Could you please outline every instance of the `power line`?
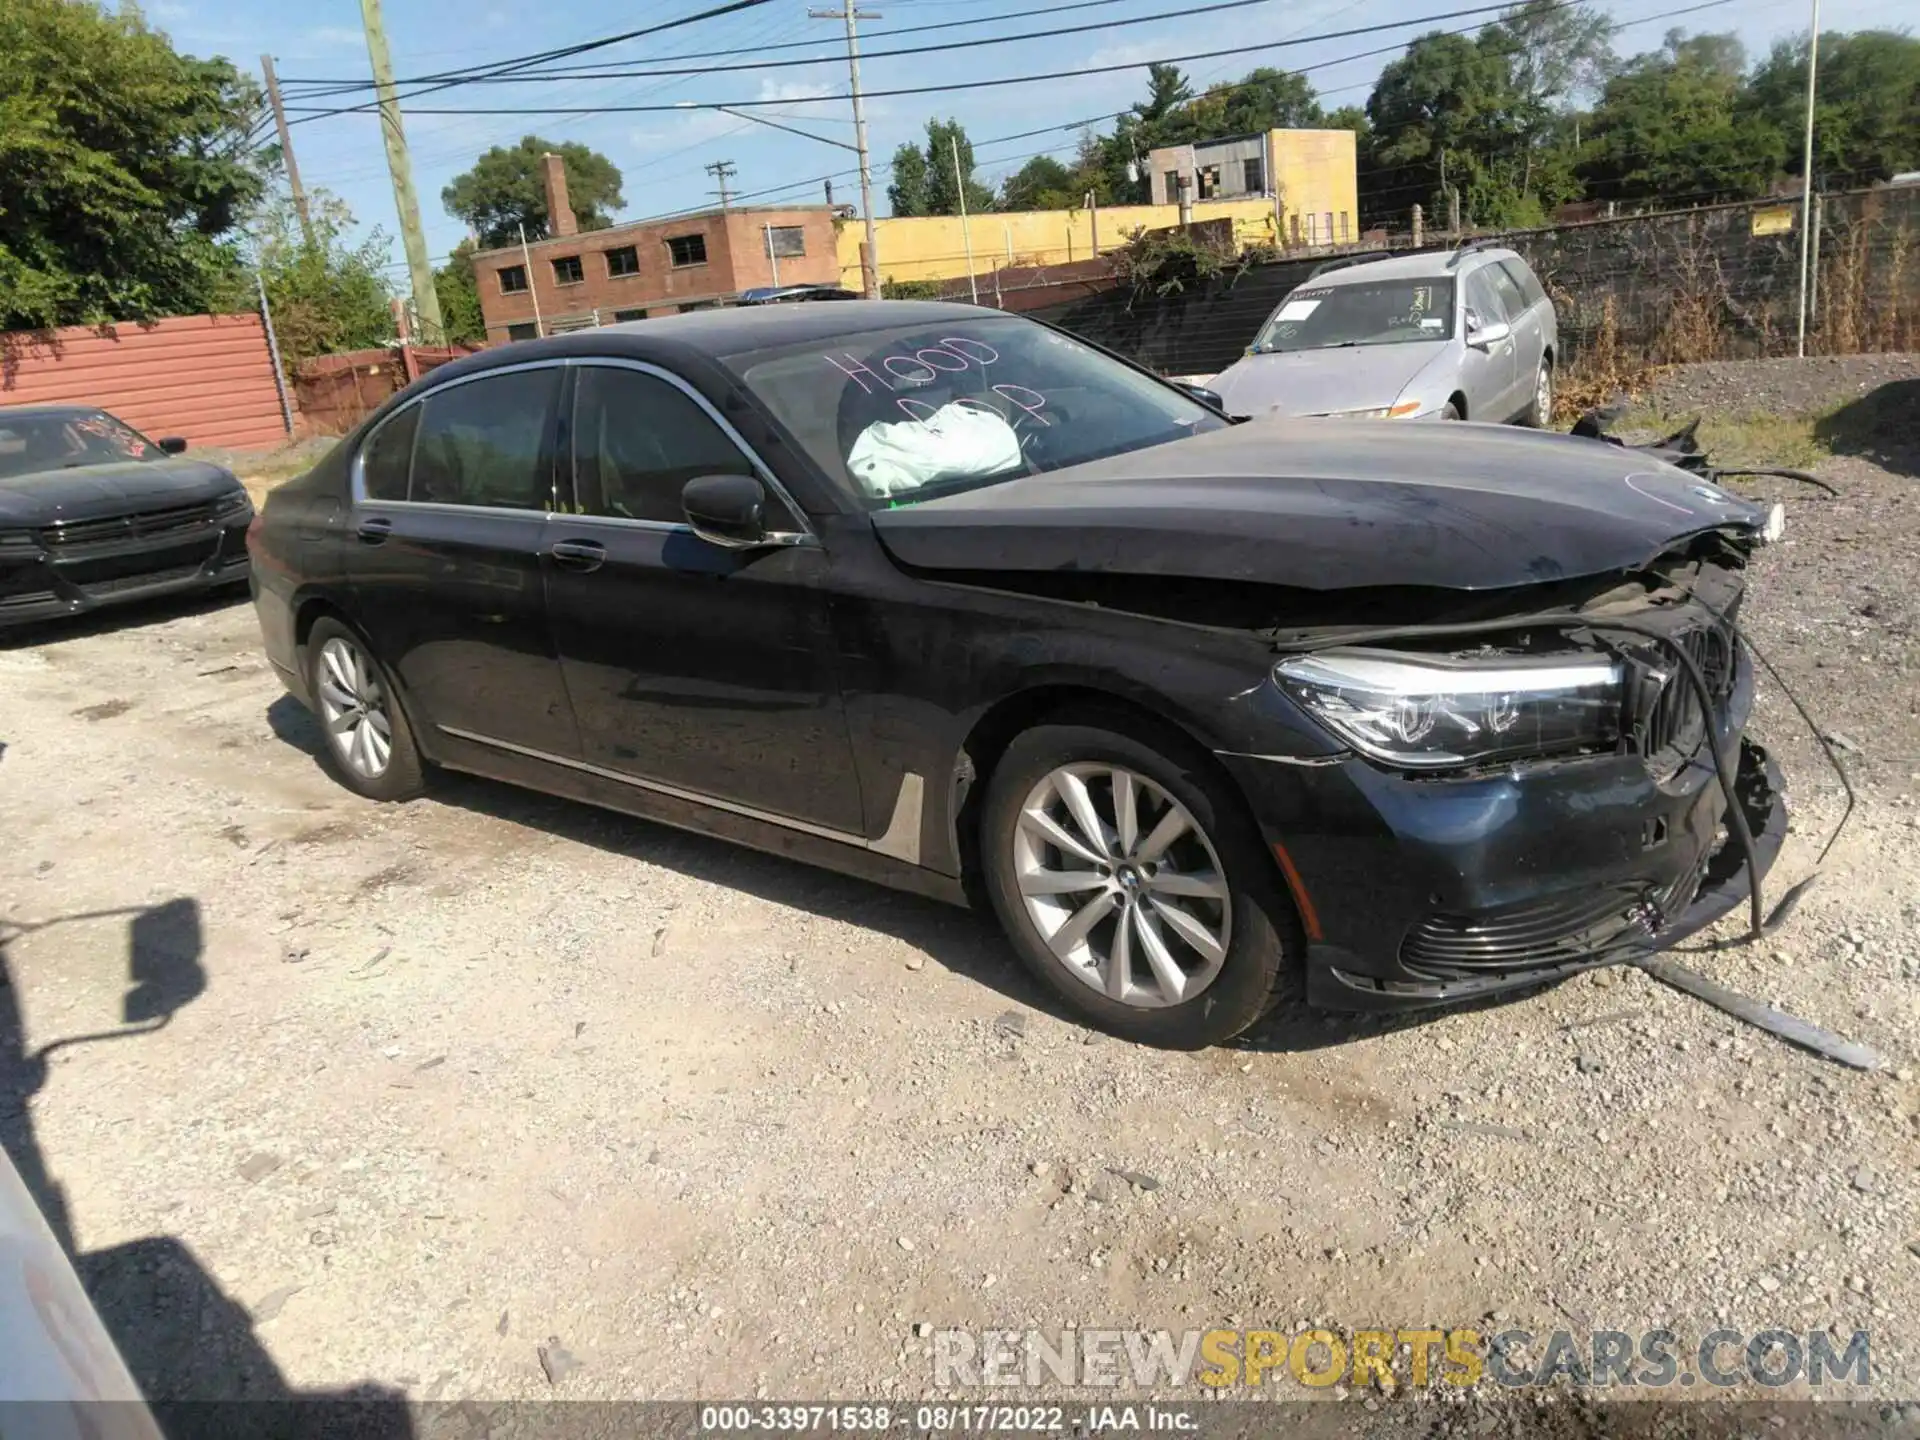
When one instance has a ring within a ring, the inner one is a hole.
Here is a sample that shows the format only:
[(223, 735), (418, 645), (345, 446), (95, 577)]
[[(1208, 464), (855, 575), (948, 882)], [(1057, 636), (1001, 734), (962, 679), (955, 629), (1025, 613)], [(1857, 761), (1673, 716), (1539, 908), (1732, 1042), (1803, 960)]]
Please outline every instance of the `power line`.
[[(414, 114), (533, 114), (544, 115), (660, 112), (678, 109), (740, 109), (784, 105), (850, 101), (848, 93), (814, 97), (690, 102), (662, 105), (586, 107), (415, 107)], [(1298, 36), (1166, 57), (1158, 63), (1179, 64), (1407, 28), (1442, 20), (1509, 10), (1512, 0), (1308, 36)], [(1053, 72), (868, 91), (868, 97), (893, 97), (983, 89), (1143, 69), (1149, 62), (1142, 60)], [(302, 106), (299, 123), (365, 108), (359, 106), (316, 111)], [(1551, 10), (1574, 7), (1584, 0), (1556, 0)], [(978, 42), (966, 42), (926, 49), (961, 49)], [(1035, 32), (1016, 38), (1031, 39), (1062, 32)], [(1232, 0), (1236, 4), (1261, 2), (1257, 0)], [(1711, 4), (1726, 4), (1732, 0), (1711, 0)]]
[[(870, 37), (887, 37), (975, 26), (1030, 18), (1032, 11), (1022, 11), (917, 25), (888, 27), (870, 32)], [(741, 46), (709, 51), (682, 52), (662, 59), (724, 58), (800, 48), (815, 48), (830, 42), (808, 39), (756, 46)], [(284, 79), (287, 86), (301, 85), (333, 88), (306, 91), (296, 98), (311, 99), (369, 88), (369, 81), (342, 78)], [(1048, 13), (1057, 14), (1130, 3), (1134, 0), (1076, 0), (1073, 4), (1047, 6)], [(539, 74), (557, 76), (574, 71), (592, 71), (592, 63), (575, 66), (555, 66), (541, 70)], [(407, 78), (402, 84), (422, 84), (448, 77), (444, 74)]]
[[(465, 72), (448, 72), (440, 81), (394, 99), (407, 99), (449, 88), (478, 79), (524, 70), (552, 59), (563, 58), (643, 36), (663, 32), (772, 3), (772, 0), (730, 0), (728, 3), (657, 25), (638, 29), (613, 36), (486, 66), (470, 67)], [(376, 101), (323, 112), (327, 114), (339, 114), (372, 110), (378, 105)], [(303, 119), (321, 118), (308, 113)]]

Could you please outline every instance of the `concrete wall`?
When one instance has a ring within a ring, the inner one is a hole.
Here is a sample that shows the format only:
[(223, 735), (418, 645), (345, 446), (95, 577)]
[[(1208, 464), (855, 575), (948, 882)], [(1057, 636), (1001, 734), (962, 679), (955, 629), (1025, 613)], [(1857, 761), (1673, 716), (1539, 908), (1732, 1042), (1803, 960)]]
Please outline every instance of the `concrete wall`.
[(274, 445), (289, 439), (262, 322), (256, 313), (166, 318), (159, 321), (0, 334), (0, 406), (44, 402), (69, 402), (101, 406), (154, 439), (181, 435), (193, 446), (247, 448)]
[[(1132, 231), (1177, 225), (1180, 217), (1176, 206), (1101, 207), (1096, 213), (1081, 210), (981, 213), (969, 221), (976, 273), (987, 277), (996, 267), (1066, 264), (1094, 257), (1094, 225), (1102, 255), (1122, 246)], [(967, 276), (966, 239), (959, 216), (884, 218), (876, 223), (882, 281), (928, 281)], [(1241, 244), (1276, 243), (1272, 202), (1256, 200), (1196, 203), (1195, 220), (1231, 219)], [(855, 290), (861, 289), (859, 250), (865, 228), (855, 221), (841, 225), (839, 240), (840, 284)]]
[[(744, 208), (667, 220), (643, 221), (530, 244), (532, 293), (505, 293), (500, 286), (500, 272), (526, 264), (518, 245), (476, 254), (474, 264), (489, 344), (508, 340), (511, 326), (534, 324), (536, 297), (541, 321), (546, 330), (594, 323), (612, 323), (617, 312), (672, 313), (682, 305), (724, 302), (742, 290), (772, 283), (763, 226), (802, 228), (805, 255), (780, 261), (782, 283), (837, 283), (840, 275), (833, 214), (825, 207)], [(706, 262), (687, 266), (672, 265), (668, 240), (694, 234), (705, 239)], [(615, 277), (608, 268), (607, 252), (625, 247), (636, 249), (640, 268), (637, 274)], [(582, 280), (566, 285), (557, 280), (552, 261), (567, 255), (581, 258)]]

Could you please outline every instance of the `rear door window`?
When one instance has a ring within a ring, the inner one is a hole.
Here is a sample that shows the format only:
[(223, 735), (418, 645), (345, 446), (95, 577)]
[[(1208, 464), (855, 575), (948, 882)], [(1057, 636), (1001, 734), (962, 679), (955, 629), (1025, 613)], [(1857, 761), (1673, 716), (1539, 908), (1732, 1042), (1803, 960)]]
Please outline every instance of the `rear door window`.
[(474, 379), (431, 393), (424, 401), (414, 453), (411, 501), (541, 511), (552, 509), (552, 452), (548, 434), (563, 372), (556, 365)]
[(362, 481), (365, 498), (376, 501), (403, 501), (409, 499), (409, 476), (415, 439), (420, 419), (421, 407), (416, 404), (407, 406), (384, 421), (371, 436), (362, 453)]
[(1510, 259), (1499, 262), (1500, 266), (1518, 287), (1530, 306), (1546, 298), (1544, 288), (1529, 267), (1522, 260)]
[(1481, 273), (1487, 277), (1501, 300), (1504, 318), (1511, 322), (1517, 322), (1527, 310), (1530, 302), (1515, 281), (1502, 265), (1497, 263), (1487, 266)]

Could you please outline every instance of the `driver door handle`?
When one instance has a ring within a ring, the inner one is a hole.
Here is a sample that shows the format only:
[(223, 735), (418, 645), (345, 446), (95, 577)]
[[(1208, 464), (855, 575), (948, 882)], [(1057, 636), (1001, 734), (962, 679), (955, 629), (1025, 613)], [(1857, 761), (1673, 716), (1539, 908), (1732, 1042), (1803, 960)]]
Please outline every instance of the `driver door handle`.
[(359, 521), (356, 530), (357, 536), (361, 542), (370, 545), (379, 545), (387, 539), (393, 529), (393, 521), (385, 517), (371, 517)]
[(582, 572), (590, 572), (599, 569), (606, 557), (605, 547), (597, 542), (576, 540), (559, 540), (550, 545), (549, 553), (556, 563), (569, 569)]

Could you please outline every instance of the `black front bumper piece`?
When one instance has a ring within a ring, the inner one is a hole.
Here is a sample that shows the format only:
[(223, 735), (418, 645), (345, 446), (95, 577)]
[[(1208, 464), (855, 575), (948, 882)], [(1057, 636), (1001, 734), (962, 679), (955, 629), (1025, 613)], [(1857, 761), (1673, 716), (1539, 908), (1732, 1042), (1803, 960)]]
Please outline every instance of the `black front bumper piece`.
[[(1725, 797), (1704, 754), (1672, 778), (1657, 781), (1635, 756), (1603, 757), (1495, 776), (1436, 782), (1387, 772), (1356, 759), (1311, 768), (1241, 761), (1240, 777), (1296, 895), (1308, 933), (1307, 992), (1315, 1007), (1351, 1011), (1399, 1011), (1446, 1005), (1532, 987), (1671, 947), (1748, 901), (1751, 883), (1739, 847), (1727, 838)], [(1779, 852), (1789, 822), (1779, 767), (1760, 746), (1742, 737), (1734, 789), (1753, 836), (1756, 860), (1763, 879)]]
[(90, 612), (109, 605), (245, 583), (250, 572), (246, 539), (252, 508), (220, 510), (209, 501), (152, 517), (139, 515), (26, 532), (25, 540), (0, 551), (0, 628)]

